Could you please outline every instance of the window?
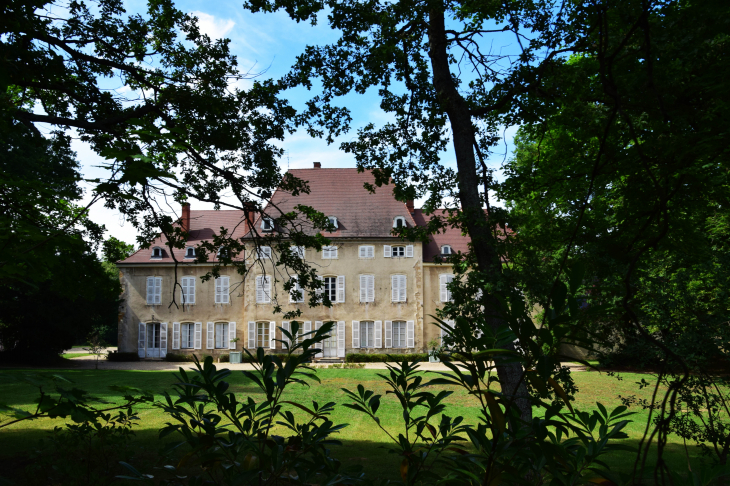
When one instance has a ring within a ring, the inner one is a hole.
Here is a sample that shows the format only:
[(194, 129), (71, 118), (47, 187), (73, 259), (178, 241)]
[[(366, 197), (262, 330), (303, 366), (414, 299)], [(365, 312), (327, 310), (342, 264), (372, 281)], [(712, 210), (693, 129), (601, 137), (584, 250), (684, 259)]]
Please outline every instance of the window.
[(396, 246), (392, 247), (392, 257), (396, 258), (397, 257), (405, 257), (405, 247), (403, 246)]
[(324, 277), (324, 295), (333, 303), (337, 302), (337, 277)]
[(225, 304), (229, 303), (229, 276), (221, 276), (215, 280), (215, 304)]
[(227, 248), (225, 247), (221, 247), (218, 249), (217, 256), (219, 258), (227, 258), (229, 257), (229, 253)]
[(374, 246), (370, 245), (363, 245), (359, 246), (359, 258), (374, 258)]
[(398, 246), (384, 245), (384, 257), (387, 258), (402, 258), (400, 257), (413, 258), (413, 245), (400, 245)]
[(267, 246), (262, 246), (257, 249), (258, 258), (261, 259), (271, 259), (271, 247)]
[(292, 276), (291, 279), (293, 283), (293, 287), (291, 288), (290, 295), (290, 303), (304, 303), (304, 292), (301, 287), (298, 283), (298, 276)]
[(448, 286), (453, 280), (453, 275), (449, 274), (442, 274), (439, 276), (440, 290), (440, 302), (448, 302), (452, 300), (452, 295), (450, 290)]
[(392, 348), (407, 348), (406, 337), (406, 321), (393, 321), (392, 326)]
[(443, 245), (441, 248), (441, 254), (444, 255), (448, 255), (452, 254), (452, 250), (450, 246), (451, 245)]
[(374, 302), (374, 275), (359, 275), (360, 283), (360, 302)]
[(195, 258), (195, 253), (196, 255), (195, 248), (193, 247), (187, 247), (186, 250), (185, 254), (185, 258)]
[(374, 338), (374, 321), (360, 321), (360, 348), (373, 348), (375, 343)]
[(335, 246), (326, 246), (322, 248), (322, 259), (336, 259), (338, 256), (338, 248)]
[(392, 302), (406, 302), (407, 295), (406, 288), (407, 277), (404, 275), (391, 275)]
[(181, 349), (194, 349), (194, 339), (195, 327), (194, 323), (181, 323), (181, 332), (180, 336), (181, 342)]
[(181, 302), (184, 304), (195, 304), (195, 277), (183, 277), (181, 280)]
[(265, 216), (262, 220), (261, 227), (262, 231), (266, 232), (270, 232), (273, 231), (274, 227), (274, 223), (273, 219), (266, 217)]
[(393, 226), (395, 228), (399, 228), (406, 227), (406, 221), (404, 217), (400, 216), (399, 216), (394, 219)]
[(148, 305), (154, 305), (161, 304), (161, 277), (147, 277), (147, 282), (146, 301)]
[(224, 323), (215, 323), (215, 349), (228, 349), (230, 340), (229, 335), (228, 322)]
[(305, 256), (305, 247), (303, 246), (291, 246), (290, 249), (293, 254), (297, 256), (301, 259), (304, 260)]
[(163, 255), (162, 254), (162, 248), (158, 247), (154, 247), (152, 250), (152, 259), (161, 259)]
[(256, 276), (256, 303), (271, 303), (271, 276)]
[(260, 322), (256, 324), (256, 347), (270, 348), (270, 337), (269, 339), (270, 323), (268, 322)]
[(328, 216), (329, 222), (336, 230), (338, 227), (338, 221), (336, 217), (330, 216), (329, 218)]

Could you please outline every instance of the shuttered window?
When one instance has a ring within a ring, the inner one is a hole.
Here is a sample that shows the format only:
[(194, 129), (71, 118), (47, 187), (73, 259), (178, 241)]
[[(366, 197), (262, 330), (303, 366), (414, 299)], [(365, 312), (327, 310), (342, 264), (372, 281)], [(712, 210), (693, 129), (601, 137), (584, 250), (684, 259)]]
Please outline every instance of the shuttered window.
[(229, 303), (229, 276), (221, 276), (215, 280), (215, 304), (225, 304)]
[(366, 258), (364, 259), (374, 258), (374, 246), (370, 245), (363, 245), (359, 246), (359, 258)]
[(360, 285), (360, 302), (374, 302), (374, 275), (359, 275)]
[(271, 259), (272, 251), (271, 252), (271, 247), (267, 246), (262, 246), (258, 248), (258, 258), (261, 259)]
[(392, 302), (406, 302), (407, 294), (407, 287), (406, 289), (407, 277), (404, 275), (392, 275), (391, 278), (392, 298)]
[(194, 348), (195, 340), (195, 323), (181, 323), (180, 336), (181, 342), (180, 349), (190, 349)]
[(181, 302), (186, 305), (195, 304), (195, 285), (196, 277), (183, 277), (181, 280)]
[(215, 349), (229, 349), (229, 325), (226, 321), (225, 323), (215, 323)]
[(450, 290), (447, 285), (453, 281), (454, 276), (450, 274), (442, 274), (439, 276), (440, 288), (440, 302), (448, 302), (452, 300), (452, 295)]
[(260, 322), (256, 323), (256, 347), (270, 348), (270, 322), (266, 322)]
[(406, 321), (392, 321), (392, 348), (407, 348), (406, 336), (407, 337)]
[(293, 286), (290, 292), (290, 303), (304, 303), (304, 293), (301, 287), (298, 283), (298, 276), (292, 276), (291, 278)]
[(256, 284), (256, 303), (271, 303), (271, 276), (257, 276), (255, 286)]
[(360, 321), (360, 348), (371, 348), (375, 347), (375, 336), (374, 334), (375, 330), (374, 321)]
[(338, 258), (338, 248), (335, 246), (326, 246), (322, 248), (322, 259), (334, 259)]
[(162, 277), (147, 277), (147, 284), (146, 301), (148, 305), (156, 305), (161, 304), (161, 285)]

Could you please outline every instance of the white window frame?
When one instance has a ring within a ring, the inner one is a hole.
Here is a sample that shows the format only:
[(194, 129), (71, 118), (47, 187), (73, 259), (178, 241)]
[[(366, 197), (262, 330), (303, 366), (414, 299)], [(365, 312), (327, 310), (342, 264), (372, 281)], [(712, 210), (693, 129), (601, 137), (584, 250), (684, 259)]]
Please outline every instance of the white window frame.
[[(162, 259), (163, 255), (163, 251), (161, 247), (154, 247), (153, 246), (152, 251), (151, 259)], [(159, 251), (159, 255), (155, 255), (156, 250), (158, 253)]]
[(257, 251), (258, 259), (271, 259), (272, 257), (272, 250), (270, 246), (258, 246)]
[(328, 216), (328, 219), (331, 225), (334, 226), (335, 229), (338, 229), (338, 221), (337, 217), (332, 216)]
[(360, 259), (374, 259), (375, 249), (374, 245), (360, 245), (358, 248), (358, 255)]
[(271, 326), (269, 321), (256, 321), (255, 336), (255, 340), (256, 348), (261, 347), (266, 348), (270, 348), (271, 338), (270, 334), (271, 332)]
[(226, 304), (230, 303), (230, 276), (221, 276), (215, 279), (215, 304)]
[[(406, 254), (406, 250), (405, 245), (395, 245), (391, 247), (391, 257), (394, 258), (404, 258)], [(403, 254), (398, 254), (396, 253), (401, 253)]]
[(191, 258), (195, 258), (196, 256), (196, 254), (195, 247), (190, 246), (185, 248), (185, 254), (184, 258), (188, 259)]
[[(180, 324), (180, 349), (195, 349), (195, 342), (196, 324), (193, 322), (184, 322)], [(185, 332), (186, 326), (188, 330), (187, 337)], [(187, 347), (185, 344), (187, 338)]]
[(264, 232), (271, 232), (273, 231), (275, 226), (274, 221), (272, 218), (268, 217), (263, 217), (261, 223), (261, 231)]
[[(338, 276), (330, 275), (322, 276), (323, 280), (322, 295), (324, 300), (325, 295), (328, 297), (331, 303), (337, 303), (337, 293)], [(327, 288), (327, 279), (332, 279), (333, 284), (329, 290)], [(334, 298), (331, 297), (331, 293), (334, 293)]]
[(255, 282), (256, 304), (267, 304), (271, 303), (271, 275), (257, 275)]
[[(289, 303), (304, 303), (305, 299), (304, 292), (298, 282), (298, 275), (294, 275), (289, 278), (295, 282), (289, 294)], [(300, 291), (300, 296), (297, 300), (294, 293), (297, 291)]]
[[(451, 246), (449, 245), (442, 245), (441, 248), (441, 255), (449, 255), (453, 254), (453, 250)], [(448, 252), (443, 251), (448, 248)]]
[[(395, 320), (392, 321), (391, 340), (391, 348), (398, 349), (403, 348), (407, 348), (408, 334), (407, 325), (407, 321)], [(400, 331), (396, 334), (396, 328)]]
[(338, 247), (336, 246), (323, 246), (322, 249), (322, 259), (337, 259), (338, 257)]
[(214, 349), (230, 349), (230, 343), (229, 322), (216, 322), (214, 332), (215, 336), (215, 340)]
[(290, 246), (290, 251), (295, 255), (299, 256), (300, 259), (303, 260), (305, 259), (305, 254), (306, 248), (303, 246)]
[(391, 275), (391, 302), (398, 303), (407, 302), (407, 276), (402, 274), (397, 274), (395, 275)]
[(365, 275), (359, 275), (360, 291), (360, 302), (365, 303), (370, 302), (374, 302), (374, 297), (375, 293), (374, 288), (374, 275), (363, 274)]
[(359, 321), (359, 348), (375, 348), (375, 321)]
[(393, 228), (399, 228), (398, 223), (400, 221), (402, 222), (402, 226), (400, 227), (407, 227), (407, 223), (405, 217), (401, 216), (398, 216), (394, 218), (393, 223)]
[(452, 302), (453, 298), (451, 291), (448, 287), (448, 284), (453, 281), (455, 275), (451, 274), (443, 273), (439, 275), (440, 301), (443, 303), (448, 302)]
[[(147, 277), (146, 297), (146, 301), (147, 305), (161, 305), (161, 289), (162, 277), (150, 276), (152, 277)], [(150, 281), (152, 281), (152, 291), (150, 294)]]
[(196, 277), (192, 276), (185, 276), (181, 278), (181, 303), (185, 305), (193, 305), (196, 303), (195, 298)]

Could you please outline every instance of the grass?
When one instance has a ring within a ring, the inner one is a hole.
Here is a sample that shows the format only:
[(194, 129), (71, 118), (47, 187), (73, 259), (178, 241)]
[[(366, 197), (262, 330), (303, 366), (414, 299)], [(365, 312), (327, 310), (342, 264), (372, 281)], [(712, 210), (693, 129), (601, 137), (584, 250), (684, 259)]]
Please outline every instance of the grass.
[[(81, 357), (94, 356), (94, 353), (64, 353), (60, 355), (60, 356), (65, 359), (77, 358)], [(102, 354), (102, 358), (104, 357)]]
[[(340, 438), (344, 445), (333, 448), (332, 453), (346, 464), (361, 464), (369, 477), (398, 478), (399, 456), (384, 451), (383, 446), (388, 446), (387, 436), (373, 425), (369, 419), (342, 406), (338, 406), (332, 418), (334, 422), (349, 424)], [(400, 407), (392, 395), (385, 395), (385, 383), (376, 375), (383, 371), (363, 369), (319, 369), (317, 373), (323, 383), (313, 383), (310, 388), (295, 386), (289, 389), (285, 399), (302, 404), (332, 402), (339, 404), (348, 403), (342, 388), (356, 389), (358, 383), (383, 395), (379, 416), (384, 427), (397, 435), (400, 430)], [(51, 371), (74, 381), (76, 386), (108, 401), (117, 403), (121, 400), (117, 393), (109, 390), (109, 385), (127, 385), (150, 390), (158, 395), (165, 391), (172, 391), (173, 373), (167, 371), (83, 370)], [(624, 373), (621, 380), (596, 372), (581, 372), (572, 374), (579, 389), (574, 406), (579, 409), (589, 411), (596, 407), (595, 402), (600, 401), (610, 409), (620, 404), (619, 396), (636, 395), (641, 398), (647, 398), (650, 392), (646, 388), (640, 391), (635, 383), (647, 375)], [(57, 425), (63, 425), (61, 420), (44, 419), (24, 422), (0, 430), (0, 466), (32, 448)], [(158, 408), (148, 405), (139, 407), (140, 424), (136, 429), (135, 446), (141, 456), (153, 457), (162, 444), (157, 438), (158, 431), (168, 420)], [(6, 404), (28, 410), (32, 409), (37, 390), (27, 385), (12, 381), (12, 375), (24, 372), (15, 370), (0, 371), (0, 386), (3, 391), (3, 400)], [(477, 423), (478, 415), (475, 398), (458, 389), (453, 389), (455, 393), (446, 399), (448, 416), (464, 416), (466, 423)], [(234, 372), (230, 380), (231, 390), (240, 396), (252, 396), (257, 400), (261, 400), (262, 393), (239, 372)], [(685, 470), (687, 461), (682, 443), (675, 436), (668, 445), (666, 457), (671, 466)], [(643, 434), (647, 415), (642, 410), (636, 414), (626, 430), (630, 437), (624, 441), (630, 445), (636, 445)], [(605, 459), (611, 467), (628, 472), (633, 464), (633, 454), (619, 453)], [(698, 461), (698, 448), (690, 446), (691, 462)], [(435, 386), (434, 391), (449, 387)], [(294, 408), (295, 415), (304, 413)]]

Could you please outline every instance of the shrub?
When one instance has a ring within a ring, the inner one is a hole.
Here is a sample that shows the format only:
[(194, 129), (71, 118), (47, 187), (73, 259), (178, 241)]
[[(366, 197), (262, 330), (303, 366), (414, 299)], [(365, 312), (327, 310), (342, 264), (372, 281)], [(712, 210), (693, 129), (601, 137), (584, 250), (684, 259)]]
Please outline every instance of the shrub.
[(112, 351), (107, 353), (106, 359), (109, 361), (118, 362), (122, 362), (139, 361), (139, 355), (135, 352), (124, 352)]
[(348, 363), (357, 363), (380, 362), (424, 361), (428, 361), (428, 354), (424, 353), (398, 354), (375, 354), (357, 353), (347, 354), (345, 360)]

